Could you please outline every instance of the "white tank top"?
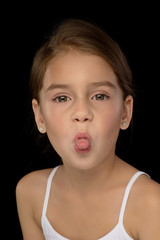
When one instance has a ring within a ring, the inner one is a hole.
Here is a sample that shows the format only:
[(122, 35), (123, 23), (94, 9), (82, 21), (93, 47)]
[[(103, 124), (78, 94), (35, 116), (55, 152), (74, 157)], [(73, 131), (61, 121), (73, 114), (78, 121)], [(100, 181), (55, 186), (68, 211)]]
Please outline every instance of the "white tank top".
[[(126, 206), (128, 197), (133, 184), (140, 175), (144, 174), (148, 175), (146, 173), (139, 171), (135, 173), (129, 182), (126, 188), (123, 199), (120, 212), (118, 224), (106, 235), (98, 240), (133, 240), (128, 234), (125, 229), (123, 223), (123, 219)], [(43, 208), (42, 213), (41, 223), (44, 235), (46, 240), (70, 240), (62, 236), (57, 232), (54, 229), (50, 223), (46, 216), (48, 202), (50, 191), (52, 180), (59, 166), (55, 168), (54, 168), (50, 175), (49, 176), (47, 183), (46, 192), (44, 200)]]

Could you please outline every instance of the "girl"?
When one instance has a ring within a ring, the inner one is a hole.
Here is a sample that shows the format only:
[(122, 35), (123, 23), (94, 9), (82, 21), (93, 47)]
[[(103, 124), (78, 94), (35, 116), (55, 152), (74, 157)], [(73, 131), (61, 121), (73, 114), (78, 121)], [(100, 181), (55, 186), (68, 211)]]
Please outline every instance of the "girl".
[(120, 131), (128, 128), (132, 119), (133, 103), (132, 75), (126, 60), (118, 45), (104, 32), (96, 26), (82, 20), (70, 19), (60, 24), (50, 38), (40, 49), (35, 56), (31, 73), (32, 103), (36, 124), (41, 134), (47, 133), (50, 143), (62, 159), (63, 164), (53, 169), (46, 169), (33, 172), (23, 177), (17, 185), (16, 191), (18, 211), (24, 240), (65, 240), (69, 239), (74, 240), (133, 240), (160, 240), (160, 189), (159, 184), (150, 179), (148, 175), (139, 171), (119, 158), (115, 153), (117, 139)]

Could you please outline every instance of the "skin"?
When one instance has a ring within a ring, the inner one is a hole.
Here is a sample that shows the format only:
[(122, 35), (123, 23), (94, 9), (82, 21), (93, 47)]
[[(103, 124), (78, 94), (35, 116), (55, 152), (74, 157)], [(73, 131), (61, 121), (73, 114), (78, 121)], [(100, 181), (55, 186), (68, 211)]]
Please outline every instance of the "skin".
[[(44, 78), (43, 86), (40, 92), (40, 104), (34, 98), (32, 103), (37, 127), (43, 129), (43, 133), (47, 132), (50, 142), (63, 160), (63, 164), (56, 173), (52, 183), (50, 196), (47, 211), (47, 217), (54, 229), (66, 238), (77, 240), (92, 240), (100, 238), (104, 236), (114, 228), (118, 222), (119, 213), (126, 185), (137, 170), (120, 159), (115, 154), (115, 146), (120, 129), (125, 130), (129, 125), (132, 117), (133, 105), (133, 98), (129, 95), (124, 101), (122, 92), (119, 86), (115, 75), (108, 63), (98, 56), (73, 51), (64, 54), (50, 62), (46, 71)], [(134, 239), (141, 240), (160, 239), (160, 189), (159, 184), (151, 180), (147, 176), (143, 175), (138, 178), (133, 186), (128, 200), (124, 217), (124, 225), (126, 232)], [(31, 173), (22, 178), (18, 184), (16, 191), (18, 211), (23, 234), (25, 240), (39, 240), (44, 239), (41, 227), (41, 216), (47, 180), (52, 169), (46, 169)], [(91, 148), (87, 153), (78, 153), (75, 149), (74, 137), (79, 133), (84, 133), (90, 136), (89, 141)], [(123, 122), (126, 122), (126, 126), (123, 126)]]

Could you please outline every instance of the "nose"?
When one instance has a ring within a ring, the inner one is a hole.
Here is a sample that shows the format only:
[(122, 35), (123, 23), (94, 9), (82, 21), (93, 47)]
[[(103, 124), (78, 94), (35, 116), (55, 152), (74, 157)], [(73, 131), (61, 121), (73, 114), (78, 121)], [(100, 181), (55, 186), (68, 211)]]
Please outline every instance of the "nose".
[(88, 103), (83, 102), (79, 102), (75, 108), (74, 112), (72, 116), (72, 121), (83, 123), (88, 121), (92, 121), (93, 117), (93, 114), (91, 110), (87, 104)]

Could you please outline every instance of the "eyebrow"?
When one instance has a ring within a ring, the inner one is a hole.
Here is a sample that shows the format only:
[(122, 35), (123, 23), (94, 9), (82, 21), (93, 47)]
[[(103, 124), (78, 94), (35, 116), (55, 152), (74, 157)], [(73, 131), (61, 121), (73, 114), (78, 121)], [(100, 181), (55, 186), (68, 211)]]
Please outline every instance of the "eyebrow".
[(116, 89), (116, 86), (112, 83), (109, 81), (104, 81), (100, 82), (95, 82), (91, 83), (91, 86), (96, 87), (105, 86), (109, 87), (113, 89)]
[[(109, 87), (113, 89), (116, 89), (116, 86), (112, 83), (109, 81), (103, 81), (99, 82), (94, 82), (89, 85), (92, 87), (96, 87), (105, 86)], [(46, 92), (56, 89), (69, 89), (71, 88), (69, 84), (56, 84), (52, 83), (46, 90)]]
[(68, 89), (71, 87), (67, 84), (51, 84), (46, 90), (46, 92), (56, 89)]

